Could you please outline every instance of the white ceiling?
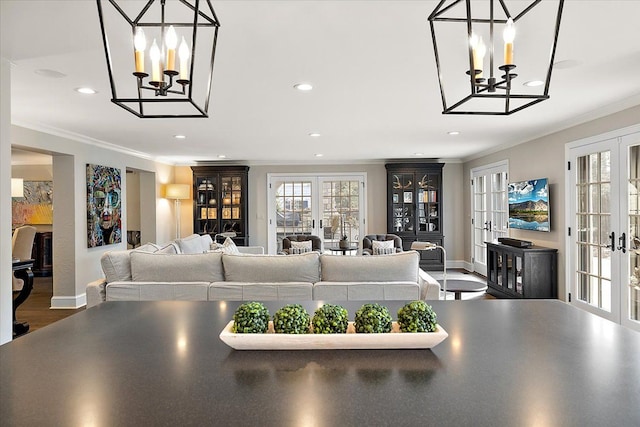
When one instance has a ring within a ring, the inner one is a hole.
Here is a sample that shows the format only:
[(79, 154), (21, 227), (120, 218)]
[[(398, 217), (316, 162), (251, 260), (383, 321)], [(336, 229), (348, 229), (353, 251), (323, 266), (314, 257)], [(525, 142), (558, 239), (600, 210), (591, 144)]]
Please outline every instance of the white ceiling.
[[(110, 102), (110, 90), (95, 1), (91, 0), (0, 0), (1, 55), (12, 62), (12, 121), (16, 124), (100, 144), (110, 144), (143, 153), (152, 158), (181, 164), (201, 160), (217, 160), (222, 153), (230, 160), (258, 163), (336, 163), (422, 157), (446, 159), (469, 159), (500, 147), (516, 144), (635, 105), (640, 104), (640, 34), (639, 30), (640, 0), (566, 0), (555, 61), (577, 60), (578, 66), (554, 69), (550, 91), (551, 99), (507, 117), (441, 115), (442, 107), (427, 17), (438, 1), (329, 1), (243, 1), (211, 1), (221, 22), (211, 96), (210, 117), (206, 119), (139, 119)], [(314, 91), (305, 94), (291, 88), (301, 81), (313, 83)], [(55, 70), (67, 76), (57, 79), (33, 73), (40, 69)], [(73, 91), (79, 86), (91, 86), (100, 92), (89, 97)], [(522, 43), (515, 56), (527, 54)], [(186, 140), (173, 139), (174, 134), (186, 134)], [(455, 137), (446, 135), (453, 129), (462, 133)], [(320, 132), (320, 138), (309, 138), (309, 132)], [(453, 43), (439, 49), (454, 49)]]

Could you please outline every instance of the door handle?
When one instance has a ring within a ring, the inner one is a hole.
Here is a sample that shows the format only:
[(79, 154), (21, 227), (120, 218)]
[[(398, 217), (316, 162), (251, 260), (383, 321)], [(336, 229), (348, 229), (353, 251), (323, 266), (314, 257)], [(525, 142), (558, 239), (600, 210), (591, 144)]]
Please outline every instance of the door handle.
[(321, 230), (323, 227), (323, 221), (322, 218), (319, 222), (319, 226)]
[(607, 247), (605, 248), (611, 248), (611, 249), (613, 253), (616, 249), (615, 242), (615, 232), (611, 232), (611, 233), (609, 236), (610, 240), (610, 244), (605, 246)]
[(315, 227), (315, 219), (312, 219), (312, 229), (316, 228)]
[(490, 231), (490, 222), (488, 221), (484, 223), (484, 230)]
[(620, 250), (624, 253), (626, 253), (626, 233), (625, 235), (624, 231), (619, 239), (620, 245), (618, 248)]

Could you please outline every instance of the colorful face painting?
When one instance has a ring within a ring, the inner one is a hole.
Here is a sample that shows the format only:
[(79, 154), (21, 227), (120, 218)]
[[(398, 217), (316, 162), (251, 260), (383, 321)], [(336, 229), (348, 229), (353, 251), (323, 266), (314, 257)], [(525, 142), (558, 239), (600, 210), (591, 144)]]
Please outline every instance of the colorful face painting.
[(97, 165), (87, 164), (87, 225), (88, 247), (94, 247), (118, 243), (122, 242), (121, 229), (121, 216), (122, 212), (121, 195), (121, 173), (120, 169)]

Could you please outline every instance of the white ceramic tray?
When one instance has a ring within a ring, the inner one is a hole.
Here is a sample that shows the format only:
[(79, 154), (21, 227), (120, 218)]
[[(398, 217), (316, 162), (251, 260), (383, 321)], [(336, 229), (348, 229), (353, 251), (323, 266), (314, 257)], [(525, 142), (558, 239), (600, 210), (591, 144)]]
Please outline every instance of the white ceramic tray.
[(392, 322), (392, 332), (367, 334), (363, 333), (356, 333), (353, 322), (350, 322), (346, 334), (286, 334), (274, 333), (273, 322), (269, 322), (269, 331), (264, 334), (239, 334), (231, 332), (234, 321), (230, 321), (220, 334), (220, 338), (224, 343), (237, 350), (299, 350), (334, 349), (426, 349), (434, 347), (445, 339), (449, 334), (438, 324), (435, 332), (427, 333), (406, 333), (400, 332), (397, 322)]

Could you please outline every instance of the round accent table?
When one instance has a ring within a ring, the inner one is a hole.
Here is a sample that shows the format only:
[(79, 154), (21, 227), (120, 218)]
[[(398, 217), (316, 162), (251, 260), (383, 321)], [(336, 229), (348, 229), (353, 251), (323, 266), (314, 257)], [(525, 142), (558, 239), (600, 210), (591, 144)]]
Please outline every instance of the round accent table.
[[(455, 279), (447, 279), (447, 292), (453, 292), (456, 300), (461, 300), (461, 293), (466, 292), (477, 292), (486, 291), (487, 287), (487, 284), (482, 282), (469, 280)], [(442, 289), (442, 283), (440, 283), (441, 287)]]
[(350, 246), (347, 248), (333, 247), (329, 247), (328, 250), (335, 253), (341, 253), (342, 255), (346, 255), (348, 251), (349, 252), (356, 251), (358, 250), (358, 247), (356, 246)]

